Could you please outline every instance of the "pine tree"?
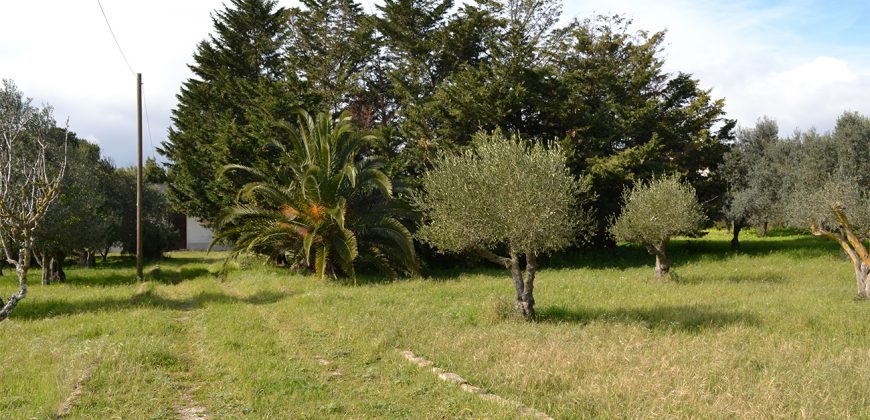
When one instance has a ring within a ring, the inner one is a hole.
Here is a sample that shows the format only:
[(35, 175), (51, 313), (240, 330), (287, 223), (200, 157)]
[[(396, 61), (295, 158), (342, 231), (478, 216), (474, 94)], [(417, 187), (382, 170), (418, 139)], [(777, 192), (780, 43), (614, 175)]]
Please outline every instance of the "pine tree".
[(179, 103), (172, 116), (173, 126), (170, 130), (168, 141), (162, 144), (160, 151), (168, 160), (169, 195), (172, 203), (177, 210), (206, 221), (213, 220), (220, 210), (232, 204), (235, 193), (247, 180), (240, 178), (223, 178), (217, 182), (215, 175), (220, 168), (231, 162), (262, 169), (271, 167), (276, 155), (270, 146), (277, 133), (273, 123), (276, 117), (289, 115), (295, 107), (311, 105), (314, 101), (307, 92), (305, 85), (287, 65), (285, 54), (289, 35), (287, 9), (276, 7), (275, 0), (231, 0), (229, 7), (212, 15), (214, 33), (198, 45), (191, 68), (195, 75), (184, 83), (178, 97)]

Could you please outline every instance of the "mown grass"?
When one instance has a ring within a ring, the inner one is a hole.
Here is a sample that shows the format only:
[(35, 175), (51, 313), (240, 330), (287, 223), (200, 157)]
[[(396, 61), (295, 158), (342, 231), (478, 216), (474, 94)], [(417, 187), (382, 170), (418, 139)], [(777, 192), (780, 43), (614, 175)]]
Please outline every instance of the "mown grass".
[[(231, 272), (224, 282), (214, 275), (221, 256), (174, 252), (144, 284), (134, 282), (130, 262), (118, 259), (94, 269), (69, 269), (67, 284), (34, 287), (10, 319), (0, 324), (0, 411), (4, 418), (53, 417), (87, 369), (96, 367), (71, 413), (72, 418), (177, 418), (180, 409), (193, 405), (204, 408), (212, 417), (283, 418), (513, 418), (517, 412), (459, 390), (404, 360), (396, 349), (408, 349), (492, 392), (514, 399), (558, 418), (619, 417), (867, 417), (870, 413), (870, 302), (854, 300), (853, 274), (834, 244), (809, 237), (786, 235), (761, 239), (746, 235), (741, 254), (730, 253), (725, 233), (714, 232), (704, 238), (676, 240), (671, 248), (678, 280), (663, 282), (652, 279), (652, 258), (639, 248), (627, 246), (552, 258), (539, 276), (536, 292), (540, 321), (532, 324), (501, 317), (499, 303), (512, 295), (508, 275), (498, 270), (446, 270), (423, 279), (352, 286), (326, 282), (253, 263)], [(14, 279), (8, 273), (0, 284), (3, 296), (14, 290)]]

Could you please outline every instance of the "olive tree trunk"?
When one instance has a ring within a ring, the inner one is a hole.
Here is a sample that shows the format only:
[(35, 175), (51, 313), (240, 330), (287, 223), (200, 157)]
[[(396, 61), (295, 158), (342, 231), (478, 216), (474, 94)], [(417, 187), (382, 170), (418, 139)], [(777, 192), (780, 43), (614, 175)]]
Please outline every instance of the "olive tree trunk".
[(91, 268), (95, 267), (96, 263), (96, 252), (91, 249), (83, 249), (78, 256), (78, 260), (77, 264), (82, 267), (86, 267)]
[(65, 260), (66, 256), (64, 253), (56, 253), (51, 259), (49, 264), (51, 275), (51, 282), (64, 282), (66, 278), (65, 273), (63, 269), (63, 264)]
[(655, 278), (661, 278), (667, 276), (670, 270), (670, 262), (667, 257), (666, 252), (666, 245), (665, 242), (651, 245), (647, 245), (646, 248), (650, 254), (656, 256), (655, 271)]
[(526, 266), (524, 271), (521, 266), (520, 253), (514, 250), (510, 251), (510, 258), (499, 256), (488, 250), (478, 249), (477, 252), (484, 258), (490, 261), (503, 266), (510, 270), (515, 289), (515, 308), (518, 314), (522, 315), (527, 320), (532, 320), (536, 319), (534, 292), (534, 282), (537, 269), (537, 254), (534, 252), (529, 252), (525, 254), (526, 260)]
[(520, 266), (520, 260), (518, 252), (511, 252), (511, 270), (516, 293), (515, 306), (518, 313), (522, 315), (525, 319), (532, 320), (536, 318), (534, 293), (534, 283), (537, 267), (536, 253), (530, 252), (525, 254), (526, 260), (525, 276)]
[(838, 220), (838, 230), (832, 231), (814, 225), (810, 228), (812, 235), (827, 237), (836, 241), (847, 255), (853, 264), (855, 271), (858, 297), (862, 299), (870, 299), (870, 256), (864, 243), (854, 232), (846, 216), (841, 209), (836, 206), (831, 207), (832, 212)]
[(50, 258), (43, 252), (38, 256), (34, 255), (37, 262), (41, 269), (41, 281), (42, 285), (47, 285), (51, 284), (51, 275)]
[(869, 265), (862, 262), (858, 264), (857, 263), (855, 268), (856, 274), (856, 278), (858, 290), (858, 296), (863, 299), (870, 298), (870, 265)]
[(732, 228), (732, 239), (730, 243), (732, 251), (738, 251), (740, 246), (739, 239), (739, 235), (741, 231), (744, 226), (743, 220), (734, 220)]

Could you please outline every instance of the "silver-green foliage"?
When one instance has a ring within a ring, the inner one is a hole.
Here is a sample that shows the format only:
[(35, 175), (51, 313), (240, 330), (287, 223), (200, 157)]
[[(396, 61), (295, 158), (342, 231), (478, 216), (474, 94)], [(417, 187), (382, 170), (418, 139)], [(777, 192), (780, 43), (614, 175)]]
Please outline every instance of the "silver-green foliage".
[(843, 221), (839, 219), (836, 210), (848, 217), (849, 228), (859, 237), (863, 239), (870, 239), (870, 189), (856, 187), (857, 181), (853, 178), (831, 176), (820, 187), (801, 189), (799, 194), (793, 194), (788, 204), (790, 225), (801, 227), (809, 227), (813, 230), (837, 231), (842, 227)]
[(435, 168), (424, 175), (422, 182), (424, 194), (415, 198), (417, 204), (430, 221), (418, 231), (417, 237), (444, 252), (459, 252), (470, 249), (492, 249), (505, 245), (518, 253), (554, 251), (568, 246), (588, 220), (586, 214), (575, 206), (577, 194), (585, 189), (566, 169), (564, 155), (558, 147), (545, 147), (539, 144), (529, 145), (515, 136), (507, 138), (499, 131), (489, 134), (481, 132), (475, 135), (475, 148), (455, 156), (443, 155), (435, 163)]
[(665, 244), (672, 236), (691, 233), (698, 229), (706, 219), (697, 200), (695, 190), (690, 184), (683, 182), (676, 176), (665, 176), (640, 183), (624, 193), (622, 214), (611, 224), (610, 232), (617, 240), (649, 245)]

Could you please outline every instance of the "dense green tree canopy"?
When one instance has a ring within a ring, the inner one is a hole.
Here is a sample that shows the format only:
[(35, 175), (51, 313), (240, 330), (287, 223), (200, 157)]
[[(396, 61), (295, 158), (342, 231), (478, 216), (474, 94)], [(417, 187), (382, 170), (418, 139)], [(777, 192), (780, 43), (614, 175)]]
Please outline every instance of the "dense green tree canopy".
[(563, 154), (558, 147), (547, 149), (540, 145), (528, 146), (517, 137), (505, 138), (501, 132), (488, 134), (482, 132), (475, 135), (475, 147), (458, 155), (444, 155), (436, 161), (435, 169), (426, 173), (423, 178), (423, 194), (417, 202), (429, 222), (417, 232), (420, 238), (446, 252), (459, 252), (467, 250), (486, 249), (494, 250), (504, 246), (520, 253), (543, 253), (561, 249), (573, 242), (578, 230), (578, 219), (574, 201), (579, 189), (577, 182), (566, 172)]
[[(60, 263), (69, 255), (76, 253), (89, 254), (108, 248), (112, 241), (109, 226), (106, 222), (108, 216), (114, 209), (110, 208), (105, 187), (107, 183), (112, 182), (113, 169), (110, 162), (100, 156), (99, 147), (79, 138), (74, 134), (58, 128), (53, 130), (51, 138), (55, 153), (63, 149), (63, 142), (67, 142), (67, 154), (52, 153), (51, 160), (66, 159), (67, 165), (58, 198), (35, 230), (34, 253), (43, 269), (53, 259)], [(54, 273), (44, 272), (43, 282), (63, 279), (62, 268), (59, 263)]]
[(373, 36), (374, 32), (373, 25), (363, 12), (360, 4), (352, 0), (301, 0), (303, 8), (294, 8), (289, 11), (290, 21), (290, 32), (287, 55), (290, 71), (295, 71), (298, 77), (309, 82), (313, 91), (325, 108), (336, 114), (358, 101), (358, 97), (363, 95), (365, 78), (376, 52)]
[(744, 225), (754, 226), (762, 236), (766, 234), (769, 226), (783, 224), (783, 207), (789, 186), (790, 156), (794, 149), (791, 143), (780, 139), (778, 127), (775, 121), (766, 117), (759, 120), (753, 128), (743, 128), (738, 131), (734, 145), (725, 155), (719, 170), (725, 178), (728, 185), (725, 203), (725, 216), (733, 223), (735, 238), (732, 243), (736, 249), (740, 229)]
[[(434, 168), (423, 176), (422, 193), (415, 199), (427, 222), (417, 233), (418, 238), (444, 252), (475, 251), (485, 258), (511, 270), (515, 283), (517, 309), (528, 318), (534, 318), (533, 285), (538, 255), (565, 248), (584, 232), (588, 222), (588, 214), (576, 204), (576, 196), (582, 191), (581, 184), (566, 170), (564, 153), (556, 146), (547, 148), (539, 144), (529, 145), (517, 136), (505, 137), (499, 130), (490, 134), (482, 132), (475, 135), (474, 148), (457, 155), (445, 154), (435, 161)], [(525, 279), (521, 273), (519, 258), (524, 255), (527, 263)], [(502, 249), (507, 249), (508, 257), (496, 255)]]
[(867, 250), (866, 241), (870, 239), (870, 185), (867, 181), (867, 174), (870, 169), (870, 119), (857, 113), (847, 112), (840, 117), (833, 133), (821, 135), (812, 132), (798, 137), (797, 141), (791, 143), (797, 150), (788, 174), (789, 188), (782, 194), (786, 197), (784, 209), (786, 219), (792, 226), (809, 230), (815, 235), (832, 239), (838, 243), (849, 258), (855, 271), (858, 294), (860, 298), (870, 298), (870, 254)]
[(597, 16), (560, 26), (561, 8), (558, 0), (490, 0), (457, 5), (451, 0), (386, 0), (372, 16), (355, 0), (305, 0), (300, 7), (285, 10), (266, 0), (234, 0), (226, 10), (215, 13), (215, 33), (200, 45), (194, 58), (194, 77), (183, 85), (169, 141), (164, 146), (173, 201), (182, 212), (209, 220), (232, 203), (234, 192), (252, 179), (240, 172), (217, 180), (212, 176), (220, 166), (233, 162), (263, 171), (280, 159), (267, 146), (276, 138), (276, 121), (287, 117), (295, 106), (328, 108), (334, 115), (349, 110), (359, 128), (379, 135), (359, 153), (385, 157), (384, 171), (397, 184), (418, 190), (421, 176), (442, 153), (460, 153), (470, 148), (475, 132), (499, 129), (508, 135), (520, 133), (530, 142), (546, 143), (559, 138), (573, 176), (588, 175), (595, 200), (597, 238), (604, 239), (609, 218), (619, 213), (619, 195), (637, 179), (645, 179), (657, 173), (678, 173), (694, 186), (707, 214), (713, 219), (724, 208), (725, 185), (718, 169), (735, 123), (725, 118), (724, 105), (688, 73), (665, 73), (663, 53), (665, 34), (634, 29), (630, 20), (619, 16)]
[(276, 136), (273, 116), (289, 115), (295, 107), (311, 103), (311, 99), (286, 58), (290, 30), (287, 24), (288, 14), (286, 9), (276, 7), (275, 0), (232, 0), (226, 9), (213, 14), (214, 33), (199, 44), (190, 67), (195, 75), (184, 83), (178, 96), (178, 106), (173, 112), (168, 141), (161, 146), (161, 153), (168, 159), (169, 197), (179, 211), (204, 220), (212, 220), (222, 208), (231, 205), (233, 195), (248, 179), (228, 177), (216, 180), (214, 176), (223, 165), (232, 162), (263, 169), (273, 165), (275, 157), (268, 152), (268, 146)]
[(716, 170), (726, 149), (723, 142), (730, 139), (734, 122), (724, 118), (724, 100), (712, 98), (709, 90), (702, 89), (698, 81), (685, 73), (669, 74), (662, 70), (664, 62), (661, 54), (665, 33), (632, 32), (630, 21), (618, 16), (599, 16), (591, 19), (576, 20), (567, 27), (557, 31), (550, 44), (550, 56), (561, 83), (560, 91), (564, 99), (554, 120), (561, 121), (570, 165), (574, 171), (585, 171), (591, 178), (598, 199), (595, 203), (601, 224), (618, 212), (619, 203), (617, 199), (625, 187), (631, 185), (633, 179), (646, 179), (657, 173), (679, 173), (696, 189), (709, 217), (715, 217), (720, 210), (724, 193), (724, 183)]

